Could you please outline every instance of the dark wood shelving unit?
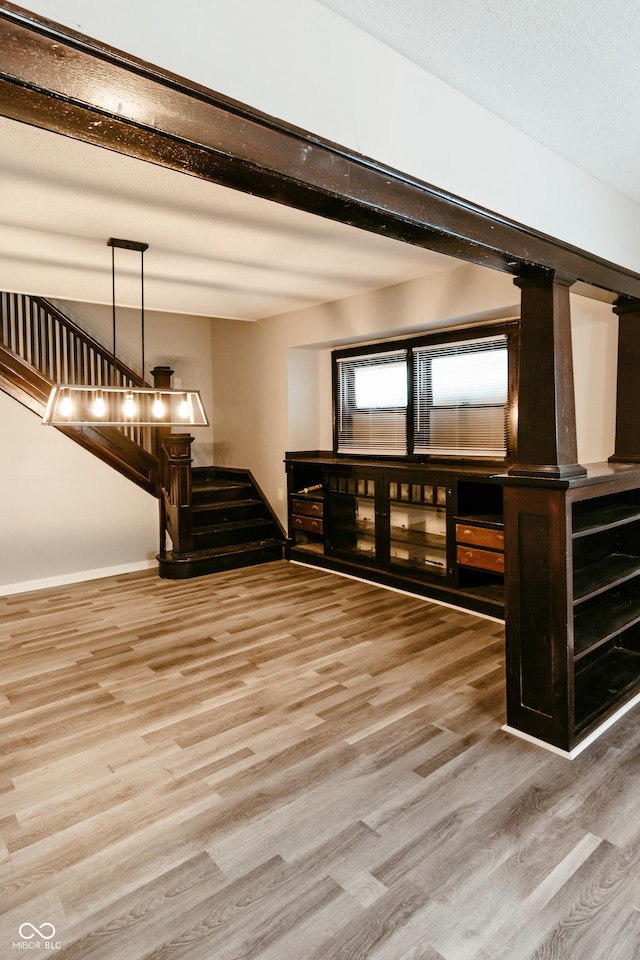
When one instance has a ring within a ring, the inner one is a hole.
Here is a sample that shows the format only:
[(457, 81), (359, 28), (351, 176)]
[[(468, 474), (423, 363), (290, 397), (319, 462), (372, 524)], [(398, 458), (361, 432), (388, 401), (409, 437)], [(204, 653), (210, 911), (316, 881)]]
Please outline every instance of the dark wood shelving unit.
[(640, 693), (640, 467), (629, 464), (598, 464), (589, 466), (585, 476), (567, 479), (527, 479), (504, 477), (506, 550), (513, 544), (507, 578), (509, 616), (507, 622), (507, 726), (574, 755), (620, 711), (628, 707)]
[[(347, 573), (501, 618), (504, 613), (502, 490), (486, 468), (409, 463), (405, 461), (350, 459), (322, 451), (288, 453), (286, 457), (289, 498), (289, 558)], [(458, 561), (457, 524), (477, 530), (482, 542), (468, 545), (476, 554), (471, 565)], [(307, 518), (311, 497), (322, 517), (321, 529), (310, 530)], [(499, 558), (498, 565), (483, 561), (482, 553)], [(303, 493), (304, 488), (321, 487), (321, 491)], [(489, 545), (481, 539), (483, 535), (492, 539)]]

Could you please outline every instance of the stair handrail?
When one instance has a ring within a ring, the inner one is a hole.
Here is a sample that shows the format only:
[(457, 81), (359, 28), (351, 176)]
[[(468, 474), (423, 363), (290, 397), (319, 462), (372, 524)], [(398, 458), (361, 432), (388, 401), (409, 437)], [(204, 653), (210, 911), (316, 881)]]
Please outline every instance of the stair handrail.
[[(88, 384), (94, 386), (149, 387), (142, 375), (138, 374), (45, 298), (23, 294), (2, 292), (0, 296), (0, 343), (34, 368), (51, 383)], [(133, 425), (115, 429), (152, 456), (158, 457), (152, 428)]]
[(30, 295), (29, 299), (49, 312), (59, 323), (67, 328), (74, 336), (96, 352), (111, 366), (120, 372), (123, 377), (131, 381), (130, 386), (149, 387), (150, 385), (141, 374), (137, 373), (112, 353), (102, 344), (81, 328), (72, 320), (60, 311), (51, 302), (44, 298)]

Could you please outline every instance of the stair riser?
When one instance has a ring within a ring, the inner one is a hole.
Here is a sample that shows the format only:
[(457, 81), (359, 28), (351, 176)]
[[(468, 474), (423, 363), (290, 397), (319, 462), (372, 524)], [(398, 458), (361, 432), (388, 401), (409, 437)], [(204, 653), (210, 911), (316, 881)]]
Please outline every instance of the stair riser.
[(215, 503), (228, 502), (236, 500), (242, 500), (251, 498), (253, 491), (250, 485), (239, 485), (232, 487), (224, 487), (192, 488), (192, 502), (194, 505), (202, 503)]
[(279, 531), (273, 523), (264, 521), (264, 523), (254, 524), (249, 527), (240, 529), (234, 528), (227, 530), (222, 530), (211, 533), (199, 533), (196, 527), (194, 531), (194, 549), (200, 550), (207, 549), (214, 549), (218, 547), (251, 542), (262, 539), (278, 539)]
[(185, 579), (263, 563), (276, 561), (282, 559), (283, 553), (283, 546), (279, 545), (275, 547), (262, 548), (249, 552), (224, 556), (213, 556), (191, 560), (175, 561), (159, 558), (159, 577), (167, 579)]
[(201, 509), (193, 512), (193, 524), (194, 530), (203, 526), (214, 526), (245, 520), (252, 520), (263, 519), (265, 515), (264, 506), (256, 500), (255, 504), (238, 506), (230, 504), (220, 507), (209, 509)]

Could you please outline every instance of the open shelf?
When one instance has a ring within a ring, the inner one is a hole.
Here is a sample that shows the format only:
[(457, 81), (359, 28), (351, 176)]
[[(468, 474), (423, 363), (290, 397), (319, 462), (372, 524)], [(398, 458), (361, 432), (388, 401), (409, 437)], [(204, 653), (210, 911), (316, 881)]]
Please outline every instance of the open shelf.
[(640, 673), (640, 653), (617, 647), (613, 647), (583, 670), (576, 674), (575, 683), (575, 722), (576, 730), (581, 731), (591, 723), (599, 722), (605, 713), (619, 706), (626, 695), (634, 693), (637, 687)]
[(298, 540), (295, 544), (295, 549), (312, 555), (319, 556), (324, 555), (324, 545), (322, 541), (313, 541), (311, 540), (304, 542)]
[(434, 559), (432, 551), (430, 556), (426, 550), (419, 555), (415, 555), (411, 557), (401, 557), (396, 555), (392, 552), (390, 558), (390, 562), (395, 566), (414, 571), (419, 570), (423, 570), (444, 576), (446, 573), (446, 557), (443, 551), (442, 559)]
[(429, 533), (416, 529), (397, 527), (391, 527), (390, 534), (390, 541), (405, 544), (412, 544), (422, 546), (429, 546), (435, 548), (446, 549), (446, 534)]
[(575, 569), (574, 574), (574, 591), (573, 595), (574, 603), (579, 603), (605, 592), (631, 579), (640, 573), (640, 557), (623, 554), (615, 554)]
[(606, 595), (600, 602), (589, 606), (574, 617), (574, 655), (576, 660), (597, 647), (602, 645), (640, 620), (640, 597), (633, 597), (622, 594)]
[(640, 520), (640, 506), (636, 504), (621, 503), (617, 502), (612, 504), (603, 505), (593, 510), (586, 510), (574, 513), (573, 526), (573, 537), (576, 538), (607, 530)]

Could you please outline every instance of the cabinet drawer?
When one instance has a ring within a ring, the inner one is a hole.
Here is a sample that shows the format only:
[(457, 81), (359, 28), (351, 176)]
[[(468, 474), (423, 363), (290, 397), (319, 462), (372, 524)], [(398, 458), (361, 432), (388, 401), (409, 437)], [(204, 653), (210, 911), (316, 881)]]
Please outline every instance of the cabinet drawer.
[(310, 532), (319, 533), (323, 533), (323, 523), (322, 519), (304, 516), (298, 516), (294, 515), (292, 518), (292, 523), (294, 528)]
[(311, 500), (295, 499), (292, 499), (292, 513), (298, 515), (323, 517), (323, 500)]
[(504, 573), (504, 553), (500, 552), (495, 552), (458, 545), (457, 548), (457, 561), (459, 565), (467, 566), (498, 573)]
[(463, 543), (487, 547), (498, 550), (504, 550), (504, 531), (481, 526), (477, 526), (469, 524), (456, 523), (456, 542)]

